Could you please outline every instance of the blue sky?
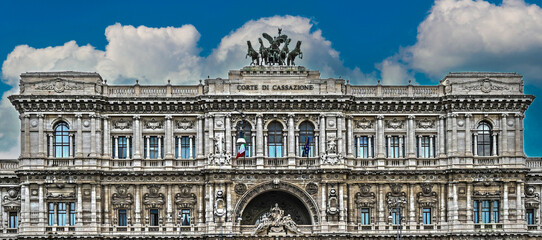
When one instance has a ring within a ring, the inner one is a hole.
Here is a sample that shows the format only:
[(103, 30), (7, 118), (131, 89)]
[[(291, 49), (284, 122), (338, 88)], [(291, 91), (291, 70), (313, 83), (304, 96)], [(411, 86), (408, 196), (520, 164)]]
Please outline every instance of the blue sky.
[[(320, 71), (323, 77), (344, 77), (357, 84), (376, 84), (377, 79), (386, 84), (404, 84), (411, 78), (418, 84), (436, 84), (449, 71), (498, 71), (517, 72), (524, 75), (526, 93), (542, 97), (542, 9), (538, 6), (541, 2), (516, 0), (500, 1), (443, 0), (439, 1), (420, 0), (416, 1), (383, 1), (185, 1), (114, 1), (14, 1), (0, 3), (0, 28), (4, 34), (0, 39), (0, 57), (2, 64), (0, 91), (4, 94), (0, 109), (0, 158), (18, 155), (17, 144), (12, 140), (18, 136), (18, 119), (13, 108), (5, 101), (5, 96), (17, 89), (17, 75), (26, 71), (81, 70), (98, 72), (112, 83), (133, 83), (135, 78), (144, 83), (165, 83), (167, 78), (178, 84), (193, 83), (206, 76), (227, 77), (227, 69), (238, 69), (249, 63), (244, 57), (247, 39), (254, 42), (263, 30), (275, 34), (277, 25), (283, 26), (284, 31), (295, 40), (302, 39), (305, 58), (298, 63)], [(535, 145), (542, 126), (536, 122), (542, 117), (542, 104), (537, 99), (529, 108), (525, 122), (526, 153), (530, 156), (542, 156), (542, 149)]]

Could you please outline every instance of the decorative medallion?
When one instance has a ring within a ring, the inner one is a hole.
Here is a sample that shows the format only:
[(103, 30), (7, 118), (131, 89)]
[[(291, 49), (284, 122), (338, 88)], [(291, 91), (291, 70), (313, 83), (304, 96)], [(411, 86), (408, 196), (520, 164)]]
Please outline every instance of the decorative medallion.
[(420, 128), (428, 129), (429, 128), (433, 128), (434, 126), (434, 121), (430, 119), (426, 118), (424, 118), (417, 121), (417, 127)]
[(145, 121), (145, 128), (150, 129), (162, 129), (163, 127), (163, 122), (157, 120), (154, 118), (149, 119), (151, 120)]
[(239, 183), (235, 185), (234, 190), (237, 195), (242, 195), (247, 191), (247, 187), (246, 185), (242, 183)]
[(356, 127), (359, 128), (366, 130), (364, 129), (369, 129), (373, 128), (373, 120), (367, 120), (366, 118), (362, 118), (362, 119), (356, 122)]
[(318, 193), (318, 185), (316, 183), (312, 182), (311, 182), (306, 185), (305, 189), (309, 194), (314, 195)]
[(120, 119), (115, 121), (113, 121), (113, 125), (115, 129), (122, 129), (120, 130), (127, 129), (131, 129), (132, 125), (132, 122), (123, 118)]
[(177, 121), (176, 122), (177, 128), (185, 130), (192, 129), (193, 129), (194, 125), (194, 121), (189, 120), (185, 118), (181, 119), (183, 120)]
[(31, 124), (32, 127), (36, 127), (38, 125), (38, 121), (34, 119), (35, 120), (32, 120), (30, 124)]
[(396, 118), (391, 119), (393, 120), (385, 120), (386, 126), (389, 128), (398, 129), (403, 128), (404, 122), (403, 120), (400, 120)]
[(85, 120), (84, 122), (83, 120), (83, 126), (85, 127), (89, 127), (90, 125), (90, 121), (89, 120)]

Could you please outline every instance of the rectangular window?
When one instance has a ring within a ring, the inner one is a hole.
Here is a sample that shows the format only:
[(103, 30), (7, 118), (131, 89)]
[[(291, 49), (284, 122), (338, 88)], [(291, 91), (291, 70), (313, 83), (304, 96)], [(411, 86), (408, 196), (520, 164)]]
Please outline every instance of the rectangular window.
[[(420, 158), (429, 158), (430, 156), (430, 137), (428, 136), (422, 136), (421, 139), (421, 146), (417, 146), (420, 148), (418, 152)], [(421, 148), (421, 152), (420, 150)]]
[(9, 212), (9, 223), (8, 228), (18, 228), (18, 217), (17, 212)]
[(57, 206), (58, 226), (65, 226), (66, 224), (66, 203), (58, 203)]
[(493, 213), (493, 222), (495, 223), (499, 223), (499, 202), (500, 201), (497, 200), (493, 201), (493, 205), (492, 209)]
[(75, 203), (71, 202), (73, 203), (70, 203), (69, 210), (69, 222), (70, 226), (74, 226), (75, 224), (76, 214)]
[(150, 225), (153, 226), (158, 226), (159, 224), (159, 210), (157, 209), (150, 209)]
[(479, 223), (479, 201), (474, 201), (473, 208), (474, 212), (473, 217), (473, 222), (475, 223)]
[[(400, 148), (404, 147), (400, 145), (403, 145), (401, 144), (400, 143), (400, 138), (403, 138), (399, 136), (392, 136), (391, 138), (390, 136), (389, 143), (390, 145), (388, 147), (388, 158), (400, 158), (404, 156), (400, 156)], [(401, 149), (403, 153), (404, 155), (404, 149)]]
[(188, 209), (182, 209), (181, 212), (181, 225), (184, 226), (190, 226), (190, 210)]
[(535, 213), (534, 209), (526, 209), (526, 221), (528, 225), (534, 225), (535, 223), (535, 218), (534, 211)]
[(189, 159), (190, 157), (190, 140), (188, 136), (184, 136), (180, 138), (181, 144), (181, 159)]
[(368, 158), (369, 156), (369, 151), (370, 151), (368, 143), (369, 139), (367, 136), (360, 136), (358, 142), (359, 140), (359, 147), (358, 154), (357, 152), (359, 158)]
[(124, 136), (120, 136), (122, 137), (118, 137), (117, 142), (118, 140), (118, 158), (121, 159), (126, 159), (127, 157), (128, 152), (127, 149), (127, 138)]
[(429, 225), (430, 223), (431, 225), (431, 208), (423, 208), (423, 224)]
[(49, 203), (48, 206), (48, 225), (50, 226), (54, 226), (55, 224), (55, 204), (53, 203)]
[(370, 208), (362, 208), (361, 211), (361, 224), (364, 225), (370, 225)]
[(401, 209), (399, 208), (394, 208), (392, 211), (392, 224), (395, 225), (399, 225), (401, 221), (402, 216), (401, 218), (400, 213)]
[(127, 214), (125, 209), (119, 209), (118, 212), (118, 225), (121, 226), (127, 226)]
[(149, 151), (150, 159), (158, 159), (158, 137), (156, 136), (151, 136), (153, 137), (149, 137)]

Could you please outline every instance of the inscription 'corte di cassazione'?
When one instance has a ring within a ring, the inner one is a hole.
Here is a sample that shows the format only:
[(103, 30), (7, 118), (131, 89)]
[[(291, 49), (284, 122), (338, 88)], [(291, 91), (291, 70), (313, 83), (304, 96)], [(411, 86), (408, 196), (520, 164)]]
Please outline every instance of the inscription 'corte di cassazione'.
[(236, 89), (240, 91), (247, 90), (295, 90), (312, 90), (314, 89), (314, 85), (238, 85)]

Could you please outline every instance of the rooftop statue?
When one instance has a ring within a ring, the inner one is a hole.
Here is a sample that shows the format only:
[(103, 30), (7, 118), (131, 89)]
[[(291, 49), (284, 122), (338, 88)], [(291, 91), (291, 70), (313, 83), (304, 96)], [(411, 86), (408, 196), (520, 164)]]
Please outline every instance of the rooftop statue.
[[(290, 52), (288, 46), (292, 40), (286, 35), (282, 34), (282, 30), (280, 27), (278, 30), (278, 36), (273, 37), (266, 33), (263, 33), (262, 36), (264, 38), (269, 42), (269, 47), (265, 47), (262, 38), (258, 38), (260, 45), (259, 52), (255, 51), (250, 41), (247, 41), (248, 51), (246, 56), (247, 58), (250, 56), (252, 61), (250, 65), (282, 65), (295, 66), (294, 59), (298, 56), (302, 59), (302, 53), (300, 49), (301, 41), (297, 41), (296, 48)], [(281, 50), (281, 44), (283, 45)]]

